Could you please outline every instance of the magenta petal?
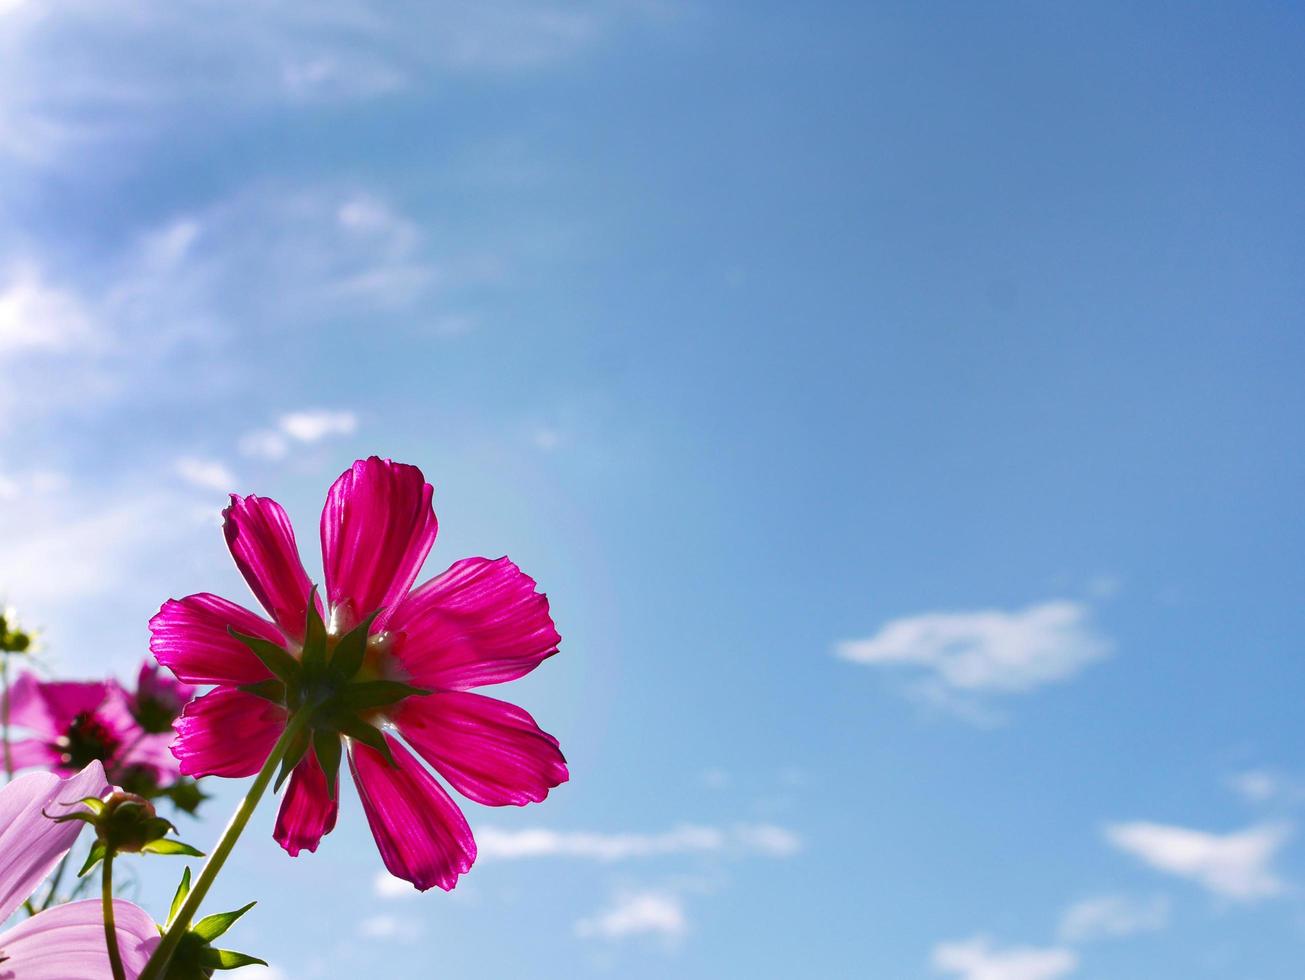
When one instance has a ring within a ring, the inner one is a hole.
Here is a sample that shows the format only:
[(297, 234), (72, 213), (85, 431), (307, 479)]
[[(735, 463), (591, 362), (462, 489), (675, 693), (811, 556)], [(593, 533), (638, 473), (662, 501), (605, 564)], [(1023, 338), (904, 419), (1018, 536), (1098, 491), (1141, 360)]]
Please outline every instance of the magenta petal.
[(217, 775), (227, 777), (243, 777), (255, 774), (265, 762), (286, 724), (286, 713), (284, 709), (258, 697), (230, 688), (220, 687), (188, 704), (174, 725), (178, 735), (170, 748), (180, 764), (180, 772), (189, 776)]
[(395, 876), (409, 881), (422, 891), (437, 885), (446, 891), (453, 888), (459, 876), (469, 870), (476, 856), (476, 846), (465, 816), (436, 779), (394, 738), (385, 736), (398, 765), (392, 768), (380, 753), (357, 742), (350, 740), (350, 766), (373, 834), (387, 869)]
[(79, 821), (56, 823), (44, 814), (62, 815), (75, 808), (81, 799), (92, 796), (101, 797), (109, 790), (102, 764), (94, 762), (73, 777), (62, 779), (50, 773), (32, 773), (18, 777), (0, 789), (0, 923), (8, 918), (71, 847), (84, 824)]
[(329, 491), (321, 520), (322, 552), (328, 598), (333, 607), (350, 600), (354, 617), (360, 618), (398, 601), (409, 590), (434, 542), (438, 526), (432, 507), (433, 490), (417, 467), (372, 457), (358, 461), (335, 481)]
[(225, 684), (236, 686), (266, 679), (273, 676), (252, 652), (228, 633), (228, 628), (284, 646), (287, 640), (276, 627), (241, 606), (215, 595), (205, 593), (189, 596), (181, 600), (168, 600), (150, 621), (150, 649), (159, 663), (171, 669), (178, 678), (193, 684)]
[(9, 761), (14, 771), (34, 767), (53, 769), (62, 766), (62, 755), (47, 742), (39, 739), (26, 739), (12, 742), (9, 748)]
[(411, 592), (394, 611), (387, 626), (394, 636), (393, 652), (416, 684), (434, 689), (459, 690), (513, 680), (529, 672), (543, 660), (556, 653), (560, 638), (552, 622), (547, 597), (535, 591), (535, 582), (506, 557), (495, 560), (477, 557), (460, 560), (440, 575)]
[(334, 799), (329, 792), (325, 775), (316, 758), (314, 751), (310, 750), (296, 767), (291, 776), (279, 811), (274, 831), (274, 839), (293, 857), (305, 849), (314, 853), (323, 836), (334, 829), (338, 812), (338, 782)]
[(73, 720), (79, 715), (96, 711), (106, 699), (110, 688), (103, 682), (53, 682), (39, 681), (32, 673), (24, 673), (15, 682), (10, 693), (10, 725), (25, 728), (35, 733), (55, 737), (62, 735)]
[(472, 693), (450, 692), (406, 699), (391, 717), (405, 739), (459, 792), (478, 803), (494, 806), (517, 805), (544, 800), (550, 789), (566, 781), (570, 775), (556, 739), (540, 730), (528, 712), (514, 705)]
[[(16, 980), (111, 980), (112, 972), (107, 952), (100, 900), (87, 900), (53, 907), (21, 922), (0, 936), (0, 955), (7, 957), (0, 965), (0, 977)], [(144, 969), (160, 938), (158, 929), (148, 913), (126, 900), (114, 900), (114, 915), (117, 939), (126, 977), (135, 980)]]
[(283, 508), (272, 500), (251, 495), (243, 498), (233, 494), (230, 505), (223, 511), (225, 536), (233, 558), (254, 594), (272, 618), (287, 635), (297, 640), (302, 639), (311, 584), (300, 559), (291, 523)]

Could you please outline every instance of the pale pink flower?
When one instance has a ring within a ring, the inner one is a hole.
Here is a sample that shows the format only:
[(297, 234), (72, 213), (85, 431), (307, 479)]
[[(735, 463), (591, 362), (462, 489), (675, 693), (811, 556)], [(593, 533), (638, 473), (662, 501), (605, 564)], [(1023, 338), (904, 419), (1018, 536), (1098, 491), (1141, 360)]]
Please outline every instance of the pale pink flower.
[[(9, 918), (36, 889), (72, 846), (84, 824), (76, 819), (60, 823), (50, 819), (77, 809), (85, 797), (102, 797), (109, 788), (101, 762), (95, 761), (65, 780), (47, 772), (24, 774), (0, 789), (0, 923)], [(96, 899), (54, 906), (0, 933), (0, 976), (6, 980), (111, 980), (112, 974), (106, 944), (102, 903)], [(118, 945), (128, 980), (136, 980), (159, 941), (158, 927), (147, 913), (130, 902), (116, 899), (113, 904)]]

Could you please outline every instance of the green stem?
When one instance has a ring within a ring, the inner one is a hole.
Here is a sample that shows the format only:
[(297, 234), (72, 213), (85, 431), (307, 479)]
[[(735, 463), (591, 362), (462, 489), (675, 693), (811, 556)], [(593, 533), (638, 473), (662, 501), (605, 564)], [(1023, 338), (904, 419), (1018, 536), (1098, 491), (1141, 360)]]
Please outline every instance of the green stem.
[(40, 908), (42, 911), (50, 907), (55, 901), (62, 878), (69, 863), (72, 851), (68, 851), (61, 860), (57, 866), (49, 887), (46, 897)]
[(298, 712), (291, 716), (284, 730), (245, 796), (237, 807), (217, 844), (209, 856), (180, 910), (170, 923), (159, 945), (154, 952), (138, 980), (159, 980), (212, 884), (257, 807), (288, 747), (307, 721), (307, 712)]
[(2, 732), (3, 748), (3, 761), (6, 778), (11, 781), (13, 777), (13, 762), (10, 738), (10, 699), (9, 692), (8, 659), (7, 653), (0, 651), (0, 728)]
[(111, 848), (107, 851), (103, 861), (102, 880), (102, 900), (105, 935), (109, 959), (114, 980), (126, 980), (125, 972), (118, 943), (114, 918), (112, 872), (114, 853)]

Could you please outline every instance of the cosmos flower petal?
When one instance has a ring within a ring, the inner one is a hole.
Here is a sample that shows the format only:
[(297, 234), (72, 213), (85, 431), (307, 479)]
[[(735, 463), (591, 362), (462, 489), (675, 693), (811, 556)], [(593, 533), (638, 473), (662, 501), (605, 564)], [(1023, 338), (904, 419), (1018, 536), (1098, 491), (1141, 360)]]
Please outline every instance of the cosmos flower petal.
[(289, 780), (278, 815), (274, 831), (274, 839), (292, 856), (298, 856), (301, 850), (315, 851), (322, 837), (334, 829), (338, 812), (338, 790), (333, 799), (328, 791), (326, 776), (311, 749), (295, 768)]
[(93, 762), (75, 776), (65, 779), (43, 772), (19, 776), (0, 790), (0, 923), (8, 918), (46, 876), (70, 848), (84, 824), (79, 821), (56, 823), (44, 814), (61, 815), (77, 808), (79, 800), (90, 796), (102, 797), (109, 789), (102, 764)]
[(350, 601), (355, 620), (398, 601), (409, 590), (434, 542), (438, 525), (432, 507), (433, 490), (417, 467), (372, 457), (358, 461), (331, 486), (321, 518), (322, 553), (328, 599), (333, 607)]
[(506, 557), (494, 560), (476, 557), (462, 560), (413, 591), (398, 605), (386, 626), (394, 636), (393, 651), (416, 685), (455, 691), (520, 678), (557, 651), (560, 639), (552, 621), (546, 596), (535, 591), (536, 582)]
[(150, 649), (159, 663), (171, 669), (176, 676), (190, 684), (224, 684), (235, 686), (260, 681), (272, 676), (260, 660), (245, 646), (230, 635), (228, 628), (281, 645), (285, 645), (286, 639), (275, 626), (241, 606), (215, 595), (202, 593), (179, 600), (168, 600), (150, 621)]
[(183, 774), (195, 777), (214, 775), (236, 778), (252, 775), (258, 771), (267, 758), (286, 724), (285, 709), (257, 697), (231, 688), (220, 687), (188, 704), (174, 726), (178, 735), (171, 747)]
[(350, 766), (373, 834), (387, 869), (393, 875), (408, 881), (421, 891), (437, 886), (450, 891), (460, 875), (469, 871), (477, 852), (470, 827), (459, 808), (433, 776), (394, 738), (386, 736), (398, 767), (391, 767), (380, 753), (355, 741), (350, 741)]
[(542, 801), (552, 788), (568, 780), (568, 770), (556, 739), (541, 730), (526, 711), (509, 703), (467, 692), (450, 692), (406, 699), (391, 717), (406, 741), (458, 791), (475, 802), (490, 806), (517, 805)]
[(10, 725), (55, 737), (60, 736), (78, 715), (94, 712), (105, 702), (110, 690), (108, 684), (101, 682), (40, 681), (32, 673), (24, 673), (14, 684), (11, 694)]
[(54, 768), (60, 764), (62, 756), (49, 743), (40, 739), (25, 739), (12, 742), (9, 747), (9, 761), (15, 771), (31, 767)]
[[(21, 922), (0, 936), (0, 949), (7, 958), (0, 966), (0, 976), (23, 980), (110, 980), (112, 973), (107, 952), (100, 900), (87, 900), (53, 907)], [(114, 900), (114, 916), (119, 949), (127, 980), (135, 980), (143, 970), (160, 939), (159, 932), (150, 914), (126, 900)]]
[(223, 511), (225, 537), (232, 556), (255, 596), (286, 635), (297, 640), (302, 639), (311, 584), (300, 558), (291, 523), (284, 509), (273, 500), (252, 495), (242, 498), (233, 494), (230, 505)]

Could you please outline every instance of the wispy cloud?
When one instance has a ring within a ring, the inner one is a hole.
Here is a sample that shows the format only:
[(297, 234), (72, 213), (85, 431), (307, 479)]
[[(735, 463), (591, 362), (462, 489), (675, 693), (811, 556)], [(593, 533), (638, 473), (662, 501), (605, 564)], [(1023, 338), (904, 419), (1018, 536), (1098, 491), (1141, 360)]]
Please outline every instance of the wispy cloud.
[[(162, 131), (183, 129), (206, 117), (205, 107), (220, 107), (226, 116), (377, 99), (444, 76), (510, 75), (542, 70), (584, 52), (640, 13), (640, 5), (610, 0), (564, 3), (553, 0), (482, 0), (476, 3), (440, 0), (402, 10), (351, 0), (322, 4), (300, 0), (272, 5), (235, 5), (214, 20), (193, 0), (106, 0), (93, 4), (16, 4), (0, 7), (0, 151), (30, 163), (49, 164), (75, 148), (105, 143), (143, 144)], [(202, 74), (179, 70), (195, 64), (205, 65)]]
[(837, 656), (855, 663), (913, 670), (925, 676), (914, 691), (940, 704), (957, 708), (982, 707), (982, 697), (1023, 693), (1073, 677), (1086, 666), (1108, 655), (1112, 645), (1092, 627), (1089, 608), (1074, 601), (1053, 601), (1014, 611), (934, 612), (892, 620), (869, 638), (840, 642), (836, 647)]
[(1217, 834), (1176, 826), (1144, 822), (1110, 824), (1105, 831), (1106, 839), (1115, 847), (1136, 857), (1153, 868), (1197, 883), (1215, 895), (1237, 901), (1251, 901), (1279, 894), (1285, 886), (1272, 867), (1274, 859), (1290, 836), (1291, 828), (1285, 824), (1263, 824), (1233, 833)]
[(1080, 900), (1066, 909), (1061, 918), (1058, 931), (1059, 938), (1065, 942), (1080, 943), (1162, 930), (1168, 925), (1170, 909), (1168, 900), (1162, 895), (1143, 899), (1124, 895), (1103, 895)]
[(782, 827), (764, 824), (745, 824), (723, 829), (709, 826), (684, 825), (666, 832), (653, 834), (623, 833), (564, 832), (542, 829), (507, 831), (488, 827), (477, 831), (479, 854), (483, 860), (512, 860), (553, 857), (610, 862), (683, 854), (733, 854), (785, 858), (798, 853), (803, 845), (798, 835)]
[(174, 464), (174, 471), (179, 478), (192, 486), (221, 493), (229, 493), (235, 489), (236, 477), (223, 463), (217, 460), (186, 456), (178, 459)]
[(977, 936), (967, 940), (941, 943), (933, 951), (931, 961), (935, 970), (956, 975), (964, 980), (1054, 980), (1072, 974), (1078, 967), (1078, 956), (1071, 950), (1057, 947), (1041, 948), (1023, 946), (997, 947), (987, 936)]
[(358, 934), (366, 939), (408, 942), (414, 942), (420, 938), (424, 931), (419, 923), (413, 920), (386, 914), (376, 914), (364, 918), (358, 922)]
[(240, 439), (239, 448), (244, 455), (273, 460), (282, 459), (288, 454), (293, 444), (312, 444), (332, 436), (351, 435), (358, 427), (357, 417), (352, 411), (338, 410), (311, 409), (298, 411), (281, 416), (273, 427), (249, 432)]
[(588, 939), (620, 940), (641, 936), (658, 937), (670, 944), (675, 944), (687, 934), (689, 926), (682, 899), (676, 894), (666, 891), (631, 891), (618, 894), (608, 907), (576, 922), (575, 931), (577, 936)]

